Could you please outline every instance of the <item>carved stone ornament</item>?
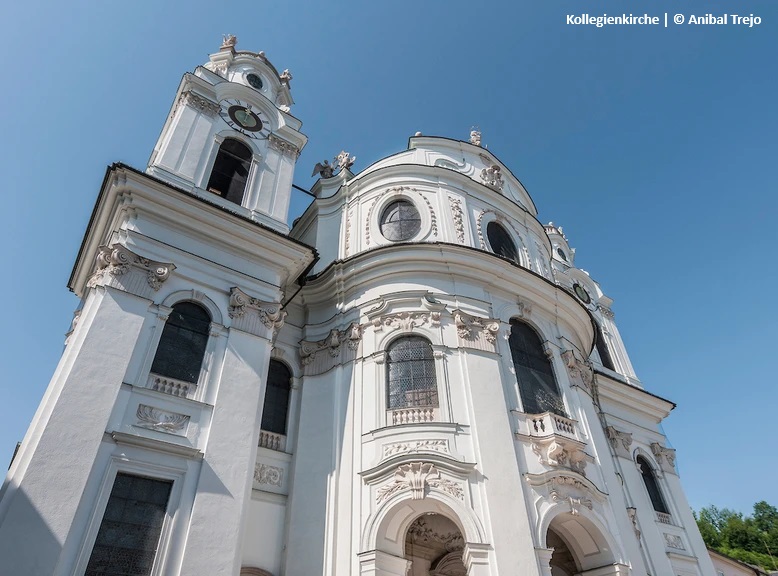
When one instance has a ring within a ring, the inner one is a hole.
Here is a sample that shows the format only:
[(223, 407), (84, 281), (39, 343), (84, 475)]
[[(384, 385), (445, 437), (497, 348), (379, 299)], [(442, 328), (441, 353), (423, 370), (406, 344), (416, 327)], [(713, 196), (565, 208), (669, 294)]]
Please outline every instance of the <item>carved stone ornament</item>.
[(383, 316), (375, 318), (371, 321), (374, 331), (378, 332), (383, 330), (384, 327), (389, 327), (395, 329), (399, 329), (411, 331), (416, 327), (424, 325), (428, 325), (431, 327), (440, 327), (441, 312), (433, 311), (430, 312), (402, 312)]
[(469, 142), (476, 146), (481, 146), (481, 132), (477, 128), (473, 128), (470, 133)]
[(614, 314), (612, 310), (611, 309), (607, 307), (602, 305), (598, 305), (597, 308), (602, 314), (605, 317), (612, 319), (614, 318)]
[(285, 69), (279, 76), (281, 83), (287, 85), (288, 88), (290, 82), (293, 78), (293, 76), (289, 69)]
[(299, 149), (292, 144), (273, 134), (269, 134), (268, 139), (270, 147), (278, 151), (282, 154), (295, 158), (299, 157), (300, 153)]
[(415, 462), (399, 466), (396, 471), (392, 482), (377, 490), (377, 504), (389, 499), (394, 494), (404, 490), (410, 490), (412, 500), (424, 499), (427, 487), (433, 487), (452, 496), (461, 500), (464, 499), (464, 492), (460, 485), (452, 481), (440, 478), (440, 473), (432, 463)]
[(356, 160), (356, 156), (350, 156), (350, 154), (343, 149), (334, 159), (333, 163), (340, 171), (350, 169)]
[(546, 437), (533, 437), (531, 447), (534, 453), (538, 456), (540, 463), (546, 466), (569, 468), (585, 477), (585, 467), (589, 458), (583, 450), (582, 444), (578, 441), (566, 439), (557, 435), (553, 435)]
[(577, 385), (581, 386), (590, 393), (592, 392), (593, 376), (593, 371), (591, 367), (588, 363), (580, 359), (573, 350), (566, 350), (561, 354), (567, 368), (573, 385)]
[(483, 337), (490, 343), (494, 344), (500, 327), (499, 321), (492, 319), (475, 317), (456, 309), (453, 313), (458, 336), (463, 340), (471, 340), (477, 338), (479, 334), (483, 334)]
[(632, 523), (635, 534), (637, 539), (640, 540), (641, 532), (639, 529), (637, 521), (637, 509), (634, 507), (629, 507), (625, 510), (627, 510), (628, 517), (629, 517)]
[(223, 40), (222, 44), (220, 48), (221, 50), (230, 49), (234, 49), (237, 43), (237, 37), (231, 34), (223, 35)]
[(350, 351), (357, 351), (362, 337), (362, 328), (358, 323), (353, 323), (343, 331), (333, 329), (326, 338), (318, 341), (306, 341), (304, 340), (300, 342), (300, 355), (302, 364), (306, 366), (312, 363), (316, 357), (317, 353), (326, 351), (332, 358), (336, 358), (340, 356), (341, 352), (341, 347), (344, 343)]
[(320, 178), (324, 179), (333, 177), (334, 175), (335, 166), (329, 164), (329, 160), (325, 160), (322, 162), (317, 162), (313, 169), (311, 176), (318, 174)]
[(194, 92), (191, 90), (186, 90), (181, 95), (178, 102), (178, 105), (187, 106), (199, 111), (208, 116), (213, 117), (219, 112), (220, 108), (219, 104)]
[(460, 244), (464, 244), (465, 240), (464, 215), (461, 205), (461, 200), (449, 197), (449, 201), (451, 209), (457, 240)]
[(613, 448), (617, 455), (627, 458), (630, 458), (630, 450), (633, 439), (631, 433), (619, 431), (612, 426), (608, 426), (605, 430), (608, 438)]
[(662, 469), (666, 472), (675, 473), (676, 449), (667, 448), (656, 442), (651, 444), (651, 449)]
[(667, 533), (663, 533), (665, 541), (667, 547), (680, 550), (685, 550), (685, 548), (681, 536)]
[(184, 431), (188, 424), (191, 416), (166, 411), (150, 406), (143, 404), (139, 404), (136, 413), (137, 421), (136, 426), (162, 432), (176, 434)]
[(230, 292), (229, 307), (229, 315), (234, 321), (234, 325), (239, 329), (259, 335), (258, 326), (254, 320), (258, 320), (266, 328), (275, 332), (283, 326), (286, 311), (281, 310), (279, 303), (264, 302), (250, 296), (237, 287), (233, 287)]
[[(144, 278), (146, 285), (156, 292), (169, 277), (172, 271), (176, 268), (174, 264), (155, 261), (142, 257), (118, 243), (110, 246), (100, 246), (96, 258), (96, 269), (86, 285), (90, 288), (100, 284), (109, 284), (119, 287), (136, 294), (141, 292), (137, 282), (133, 282), (131, 276), (134, 271), (136, 275)], [(112, 279), (127, 276), (127, 278), (113, 283)]]
[(592, 511), (593, 504), (591, 499), (580, 497), (574, 497), (570, 495), (563, 494), (557, 490), (552, 490), (549, 495), (550, 499), (555, 502), (565, 502), (569, 504), (570, 508), (570, 513), (574, 516), (580, 515), (580, 508), (585, 507)]
[(483, 183), (487, 186), (495, 190), (502, 191), (504, 183), (500, 166), (496, 164), (493, 164), (482, 170), (480, 176)]
[(448, 447), (448, 442), (445, 440), (418, 440), (418, 441), (394, 443), (383, 445), (383, 459), (402, 454), (425, 452), (433, 452), (445, 454), (449, 454)]
[[(442, 545), (447, 552), (462, 551), (465, 543), (461, 532), (457, 529), (446, 531), (446, 526), (441, 527), (432, 525), (430, 521), (424, 516), (419, 516), (409, 527), (407, 531), (407, 535), (414, 544), (429, 544), (433, 543)], [(461, 554), (460, 556), (460, 566), (461, 564)]]
[(282, 486), (283, 474), (283, 468), (268, 465), (261, 463), (257, 463), (254, 472), (254, 479), (257, 484), (263, 485), (270, 485), (280, 487)]

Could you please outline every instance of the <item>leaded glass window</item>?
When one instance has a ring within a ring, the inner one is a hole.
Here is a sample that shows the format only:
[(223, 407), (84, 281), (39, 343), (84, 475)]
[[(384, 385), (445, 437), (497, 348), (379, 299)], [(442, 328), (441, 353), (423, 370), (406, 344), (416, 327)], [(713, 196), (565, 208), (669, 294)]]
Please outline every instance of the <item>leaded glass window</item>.
[(282, 363), (276, 360), (271, 360), (270, 363), (261, 423), (261, 429), (267, 431), (279, 434), (286, 434), (291, 378), (290, 370)]
[(419, 212), (412, 203), (406, 200), (398, 200), (389, 204), (384, 210), (381, 216), (380, 223), (380, 230), (382, 234), (387, 240), (394, 241), (403, 241), (408, 240), (417, 235), (421, 228), (421, 220)]
[(394, 409), (414, 407), (438, 407), (438, 394), (433, 353), (431, 345), (425, 338), (414, 336), (400, 338), (393, 342), (388, 349), (387, 373), (388, 409)]
[(209, 334), (210, 317), (207, 311), (197, 304), (190, 302), (182, 302), (173, 306), (171, 313), (164, 327), (151, 369), (153, 373), (186, 382), (197, 383), (200, 373)]
[(525, 413), (536, 414), (551, 412), (561, 415), (566, 416), (564, 405), (550, 362), (545, 353), (540, 339), (536, 332), (527, 324), (515, 319), (510, 319), (511, 328), (509, 343), (523, 407)]
[(84, 576), (146, 576), (151, 574), (158, 546), (172, 484), (170, 481), (147, 478), (119, 472), (116, 477)]
[(496, 222), (489, 222), (487, 226), (487, 237), (490, 245), (494, 253), (516, 263), (519, 263), (519, 256), (516, 247), (507, 231), (501, 225)]
[(244, 144), (234, 139), (228, 138), (220, 145), (207, 186), (207, 190), (220, 196), (233, 203), (242, 204), (252, 158), (252, 151)]
[(661, 493), (656, 477), (652, 468), (645, 458), (638, 456), (636, 461), (654, 510), (661, 513), (669, 514), (668, 510)]

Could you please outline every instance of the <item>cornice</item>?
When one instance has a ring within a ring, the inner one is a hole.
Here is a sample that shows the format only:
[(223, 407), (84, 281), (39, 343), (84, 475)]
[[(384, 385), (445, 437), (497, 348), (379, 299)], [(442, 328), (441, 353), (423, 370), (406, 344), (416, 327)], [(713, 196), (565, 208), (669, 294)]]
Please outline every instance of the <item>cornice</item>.
[(611, 378), (603, 377), (598, 371), (597, 376), (597, 382), (599, 397), (605, 411), (608, 415), (608, 404), (614, 404), (630, 411), (639, 411), (649, 416), (658, 423), (669, 415), (676, 405), (672, 402), (642, 389)]

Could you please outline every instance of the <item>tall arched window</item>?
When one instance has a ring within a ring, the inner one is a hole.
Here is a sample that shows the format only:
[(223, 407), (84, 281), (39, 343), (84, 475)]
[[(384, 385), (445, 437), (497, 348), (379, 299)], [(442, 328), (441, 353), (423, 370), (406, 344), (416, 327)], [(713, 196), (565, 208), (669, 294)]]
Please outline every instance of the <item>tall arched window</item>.
[(604, 337), (601, 327), (597, 324), (596, 344), (596, 348), (603, 366), (611, 370), (615, 370), (614, 364), (606, 343)]
[(565, 416), (566, 414), (560, 392), (555, 379), (550, 362), (546, 356), (540, 339), (536, 332), (527, 324), (515, 319), (510, 319), (511, 328), (509, 343), (523, 406), (525, 413), (534, 414), (550, 412)]
[(285, 364), (276, 360), (270, 360), (261, 424), (261, 429), (266, 431), (285, 435), (287, 431), (287, 420), (291, 383), (291, 373)]
[(174, 306), (164, 327), (150, 371), (158, 375), (189, 383), (197, 383), (201, 369), (209, 334), (209, 328), (211, 319), (207, 311), (199, 305), (192, 302), (180, 302)]
[(494, 253), (519, 264), (519, 255), (515, 245), (507, 231), (501, 225), (493, 221), (488, 223), (487, 228), (487, 237), (490, 245)]
[(638, 456), (636, 459), (637, 464), (651, 501), (653, 507), (655, 511), (661, 513), (670, 514), (663, 498), (655, 475), (652, 467), (644, 457)]
[(224, 140), (219, 148), (207, 186), (207, 190), (220, 196), (233, 203), (242, 204), (252, 158), (252, 152), (249, 147), (237, 140), (228, 138)]
[(387, 350), (388, 359), (387, 380), (388, 408), (395, 409), (413, 407), (438, 407), (438, 394), (433, 353), (430, 342), (422, 337), (410, 336), (400, 338), (394, 341)]

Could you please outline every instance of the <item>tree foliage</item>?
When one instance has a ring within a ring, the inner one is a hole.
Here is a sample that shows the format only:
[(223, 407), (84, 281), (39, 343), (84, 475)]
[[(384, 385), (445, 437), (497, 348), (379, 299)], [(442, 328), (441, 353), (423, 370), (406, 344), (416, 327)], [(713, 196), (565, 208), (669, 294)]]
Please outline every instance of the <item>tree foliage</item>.
[(759, 566), (766, 571), (778, 570), (778, 509), (764, 501), (754, 504), (753, 515), (744, 517), (742, 513), (710, 506), (701, 509), (695, 517), (703, 539), (708, 547), (741, 561)]

